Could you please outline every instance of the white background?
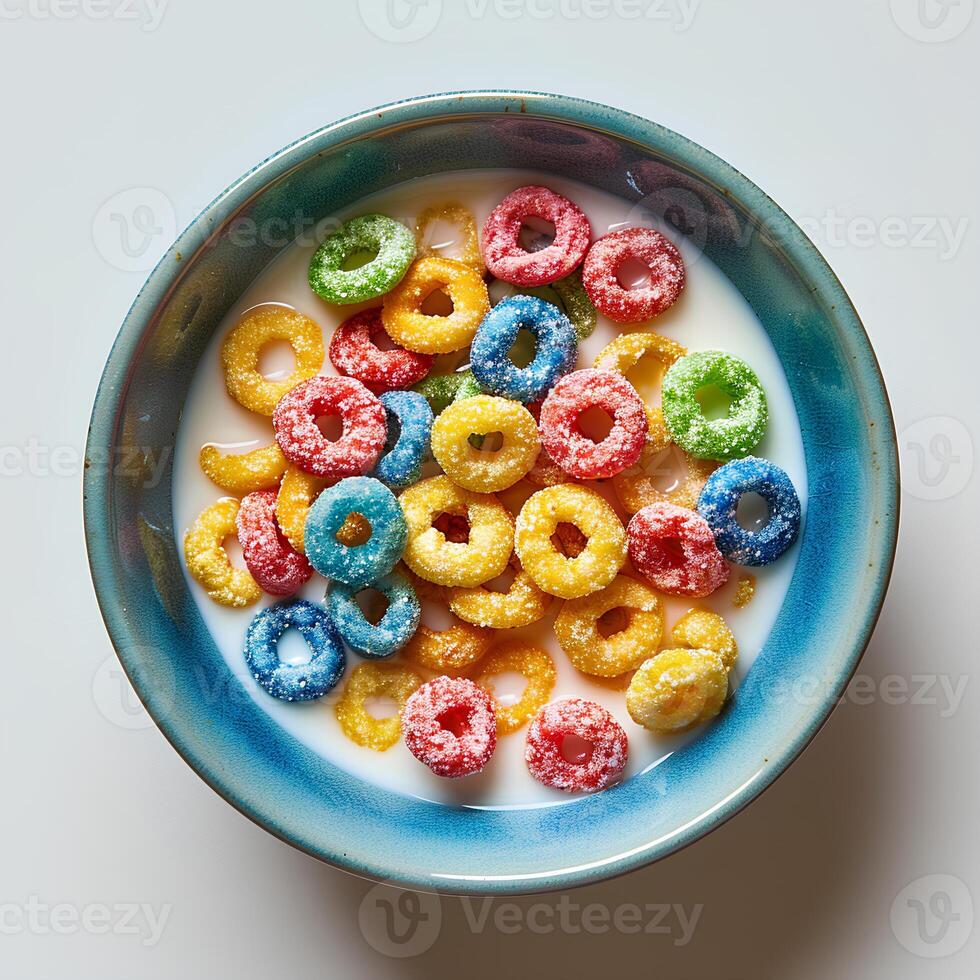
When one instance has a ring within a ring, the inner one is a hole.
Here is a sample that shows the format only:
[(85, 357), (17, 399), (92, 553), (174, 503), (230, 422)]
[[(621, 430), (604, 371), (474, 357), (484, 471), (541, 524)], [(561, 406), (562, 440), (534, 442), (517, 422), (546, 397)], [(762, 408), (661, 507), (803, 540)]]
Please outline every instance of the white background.
[[(409, 29), (427, 36), (399, 40), (378, 2), (248, 4), (229, 0), (83, 0), (1, 0), (0, 31), (4, 116), (2, 243), (4, 368), (0, 460), (3, 499), (2, 798), (0, 805), (0, 975), (21, 978), (386, 977), (591, 976), (616, 973), (675, 978), (974, 977), (980, 954), (970, 895), (980, 901), (976, 569), (978, 537), (973, 449), (978, 426), (977, 361), (980, 171), (976, 103), (980, 30), (971, 0), (944, 8), (935, 0), (829, 0), (824, 3), (622, 0), (423, 1)], [(585, 96), (656, 119), (712, 149), (754, 179), (813, 234), (861, 312), (889, 383), (905, 458), (902, 531), (898, 561), (881, 622), (860, 670), (864, 679), (802, 758), (758, 802), (708, 838), (657, 865), (597, 887), (488, 905), (445, 899), (401, 946), (382, 928), (385, 894), (292, 850), (237, 815), (193, 774), (124, 696), (90, 586), (81, 530), (80, 462), (92, 397), (111, 342), (147, 268), (172, 235), (229, 182), (285, 143), (336, 118), (385, 101), (449, 88), (520, 87)], [(629, 932), (629, 905), (671, 905), (653, 934)], [(129, 256), (109, 212), (130, 213)], [(132, 206), (152, 202), (149, 224)], [(698, 915), (691, 936), (680, 924)]]

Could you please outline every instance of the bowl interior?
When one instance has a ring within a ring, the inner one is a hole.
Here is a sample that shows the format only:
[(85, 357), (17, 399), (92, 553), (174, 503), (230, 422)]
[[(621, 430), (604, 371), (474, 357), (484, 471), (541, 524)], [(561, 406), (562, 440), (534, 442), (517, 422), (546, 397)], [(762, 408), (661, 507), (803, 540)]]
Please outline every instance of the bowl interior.
[[(877, 365), (857, 316), (831, 270), (790, 220), (759, 189), (707, 151), (652, 123), (594, 104), (550, 96), (492, 93), (419, 99), (345, 120), (288, 147), (230, 187), (194, 222), (155, 270), (133, 306), (110, 357), (93, 412), (85, 484), (86, 529), (93, 575), (104, 616), (124, 666), (152, 716), (189, 763), (234, 805), (285, 840), (349, 870), (414, 886), (463, 891), (526, 891), (584, 882), (628, 869), (688, 843), (748, 802), (792, 761), (826, 718), (856, 665), (877, 615), (890, 568), (897, 520), (897, 469), (892, 421)], [(488, 167), (515, 167), (546, 171), (610, 191), (667, 221), (705, 251), (745, 296), (767, 331), (786, 372), (802, 427), (810, 502), (795, 575), (769, 641), (718, 723), (656, 768), (607, 792), (563, 806), (506, 810), (453, 808), (391, 794), (335, 769), (281, 730), (240, 690), (210, 638), (183, 579), (175, 543), (171, 499), (171, 464), (177, 427), (195, 365), (226, 310), (293, 235), (371, 193), (423, 174)]]

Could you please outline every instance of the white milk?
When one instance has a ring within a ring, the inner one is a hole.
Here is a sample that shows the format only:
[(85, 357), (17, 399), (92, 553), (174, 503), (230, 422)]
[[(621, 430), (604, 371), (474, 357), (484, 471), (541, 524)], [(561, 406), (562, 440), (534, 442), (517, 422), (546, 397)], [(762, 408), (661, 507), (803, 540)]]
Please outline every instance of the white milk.
[[(299, 738), (326, 761), (380, 786), (427, 799), (473, 806), (523, 806), (565, 802), (574, 798), (543, 787), (530, 777), (522, 760), (526, 728), (502, 738), (485, 772), (460, 780), (439, 779), (413, 758), (402, 742), (382, 754), (355, 745), (342, 734), (332, 708), (344, 684), (318, 702), (300, 705), (281, 702), (265, 694), (245, 669), (242, 652), (244, 633), (259, 606), (237, 611), (214, 604), (194, 581), (188, 580), (203, 617), (227, 663), (258, 704), (283, 728), (282, 738)], [(307, 267), (316, 243), (301, 238), (283, 251), (232, 308), (203, 357), (192, 383), (178, 433), (174, 474), (175, 525), (182, 554), (182, 538), (197, 515), (223, 493), (202, 474), (197, 461), (200, 448), (210, 441), (229, 451), (241, 452), (273, 441), (271, 420), (248, 412), (226, 395), (218, 352), (222, 340), (243, 312), (261, 303), (288, 304), (322, 325), (325, 345), (336, 326), (360, 307), (333, 307), (317, 297), (307, 285)], [(766, 389), (770, 410), (769, 430), (756, 452), (785, 468), (805, 503), (806, 481), (799, 425), (783, 370), (764, 330), (740, 294), (710, 260), (680, 241), (689, 276), (680, 301), (648, 326), (692, 349), (719, 348), (735, 353), (753, 366)], [(472, 210), (480, 227), (492, 208), (514, 187), (540, 182), (570, 197), (588, 214), (596, 237), (626, 222), (632, 206), (620, 198), (568, 181), (524, 172), (496, 170), (443, 175), (411, 181), (363, 201), (341, 219), (367, 212), (383, 212), (414, 228), (414, 216), (429, 204), (456, 200)], [(772, 566), (754, 571), (758, 584), (754, 601), (738, 610), (732, 600), (742, 569), (734, 568), (728, 585), (703, 601), (666, 598), (666, 631), (692, 604), (718, 612), (728, 621), (739, 643), (739, 659), (731, 680), (737, 686), (763, 646), (782, 603), (795, 566), (797, 545)], [(556, 600), (542, 623), (510, 633), (546, 646), (556, 662), (559, 674), (553, 697), (577, 696), (602, 702), (623, 724), (631, 741), (627, 776), (654, 767), (698, 732), (672, 737), (655, 736), (633, 723), (626, 712), (624, 692), (575, 672), (553, 638), (552, 621), (561, 601)], [(591, 366), (594, 356), (623, 329), (600, 317), (596, 332), (580, 347), (578, 367)], [(283, 660), (306, 658), (305, 645), (293, 631), (288, 631), (279, 650)], [(263, 370), (289, 371), (289, 351), (272, 350), (263, 359)], [(454, 230), (437, 228), (433, 241), (444, 255), (455, 254)], [(446, 626), (449, 614), (437, 608), (425, 608), (422, 621), (433, 627)], [(326, 582), (316, 575), (301, 594), (314, 601), (322, 600)], [(531, 490), (523, 485), (500, 496), (513, 507)], [(648, 398), (651, 379), (630, 376)], [(519, 695), (520, 680), (505, 678), (507, 689)], [(490, 291), (495, 301), (508, 290), (497, 283)], [(351, 653), (347, 670), (361, 661)], [(233, 561), (240, 564), (240, 551), (232, 547)], [(323, 373), (335, 373), (327, 359)]]

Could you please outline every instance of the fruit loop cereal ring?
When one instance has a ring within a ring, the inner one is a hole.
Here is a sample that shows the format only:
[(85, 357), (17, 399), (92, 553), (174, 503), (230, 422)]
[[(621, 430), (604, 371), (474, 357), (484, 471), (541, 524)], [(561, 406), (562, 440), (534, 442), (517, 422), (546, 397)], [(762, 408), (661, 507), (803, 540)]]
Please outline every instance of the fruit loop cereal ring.
[[(476, 684), (487, 692), (494, 702), (498, 738), (520, 729), (547, 703), (556, 682), (556, 670), (553, 660), (544, 650), (521, 642), (511, 642), (495, 649), (481, 661), (478, 675), (475, 679)], [(494, 677), (508, 672), (518, 673), (525, 679), (526, 684), (520, 699), (514, 703), (505, 705), (497, 698), (493, 681)]]
[(413, 390), (423, 395), (436, 416), (453, 402), (483, 393), (470, 370), (460, 372), (427, 378), (415, 386)]
[[(626, 765), (628, 754), (628, 740), (625, 730), (605, 708), (594, 702), (573, 698), (559, 701), (544, 707), (531, 724), (527, 736), (525, 759), (531, 775), (544, 785), (567, 792), (593, 792), (604, 789), (617, 781)], [(581, 748), (568, 744), (574, 741), (585, 745)]]
[[(600, 591), (565, 603), (555, 621), (554, 630), (560, 646), (577, 669), (585, 673), (605, 677), (615, 677), (634, 669), (657, 651), (663, 634), (663, 607), (659, 595), (646, 585), (625, 576), (617, 576), (612, 583)], [(619, 632), (605, 637), (599, 628), (600, 618), (618, 608), (626, 613), (627, 625)]]
[(223, 545), (225, 538), (237, 534), (236, 520), (240, 505), (236, 499), (225, 498), (206, 508), (197, 518), (185, 537), (184, 548), (188, 572), (205, 590), (210, 599), (220, 604), (240, 608), (253, 604), (261, 598), (262, 590), (249, 571), (232, 566)]
[(256, 491), (276, 488), (289, 463), (276, 442), (241, 454), (223, 454), (217, 446), (209, 444), (202, 447), (199, 457), (200, 467), (207, 477), (228, 493), (242, 495)]
[[(601, 589), (613, 581), (626, 558), (626, 534), (618, 516), (606, 500), (593, 490), (572, 484), (565, 484), (536, 491), (523, 505), (516, 522), (515, 547), (522, 566), (544, 592), (567, 599), (576, 598)], [(551, 539), (561, 522), (573, 524), (587, 539), (584, 550), (573, 559), (558, 553)]]
[[(255, 679), (267, 693), (283, 701), (307, 701), (317, 699), (331, 690), (343, 676), (346, 660), (342, 644), (325, 610), (321, 607), (305, 600), (294, 599), (278, 603), (258, 612), (247, 629), (244, 653), (247, 666)], [(300, 664), (284, 663), (278, 656), (278, 641), (288, 628), (295, 628), (309, 645), (312, 655), (308, 662)]]
[(422, 258), (438, 255), (431, 243), (430, 225), (438, 221), (456, 225), (464, 241), (457, 260), (473, 268), (482, 276), (484, 269), (484, 265), (479, 245), (476, 221), (472, 213), (460, 204), (454, 202), (428, 207), (417, 217), (415, 229), (417, 257)]
[(597, 321), (597, 310), (582, 285), (581, 272), (577, 270), (568, 276), (542, 287), (525, 288), (526, 293), (558, 306), (571, 322), (578, 342), (586, 340), (594, 331)]
[(720, 656), (726, 671), (731, 671), (734, 666), (738, 653), (737, 643), (730, 629), (721, 616), (705, 610), (693, 609), (680, 618), (671, 630), (671, 642), (676, 647), (685, 647), (710, 651), (716, 653)]
[[(674, 440), (694, 457), (723, 461), (748, 454), (760, 441), (766, 429), (769, 414), (765, 393), (755, 373), (747, 363), (722, 350), (697, 351), (680, 359), (666, 373), (662, 386), (662, 409), (667, 426)], [(712, 420), (706, 418), (696, 397), (699, 389), (715, 386), (732, 400), (727, 418)]]
[[(309, 267), (309, 284), (314, 292), (328, 302), (343, 305), (366, 301), (389, 292), (404, 276), (415, 255), (415, 239), (411, 231), (399, 222), (381, 214), (368, 214), (351, 219), (326, 238), (314, 254)], [(343, 269), (345, 262), (358, 253), (372, 253), (376, 256), (366, 264), (351, 270)]]
[[(222, 343), (221, 354), (226, 386), (230, 395), (244, 407), (259, 414), (271, 416), (280, 400), (287, 392), (316, 375), (323, 365), (324, 352), (321, 328), (314, 322), (291, 308), (265, 303), (245, 313)], [(295, 368), (287, 378), (280, 380), (269, 380), (259, 372), (259, 357), (264, 346), (275, 341), (285, 341), (292, 347), (295, 359)]]
[[(382, 312), (383, 326), (394, 341), (407, 349), (427, 354), (448, 353), (470, 345), (479, 324), (490, 308), (487, 288), (480, 274), (471, 267), (455, 260), (429, 256), (417, 261), (399, 285), (385, 297)], [(430, 295), (444, 288), (453, 303), (453, 312), (447, 316), (427, 315), (420, 308)]]
[[(554, 461), (566, 472), (579, 479), (600, 479), (613, 476), (637, 462), (644, 446), (648, 430), (648, 421), (644, 404), (635, 390), (622, 375), (591, 369), (584, 369), (565, 376), (550, 391), (542, 404), (539, 425), (542, 444)], [(612, 416), (613, 424), (607, 436), (598, 444), (582, 433), (579, 427), (579, 419), (584, 412), (595, 406)]]
[(356, 378), (377, 395), (395, 389), (406, 388), (424, 379), (432, 365), (433, 357), (402, 349), (380, 349), (375, 341), (387, 335), (382, 324), (380, 307), (357, 313), (342, 323), (334, 332), (329, 343), (328, 354), (331, 362), (340, 374)]
[[(752, 566), (767, 565), (781, 556), (797, 537), (800, 528), (801, 510), (799, 498), (793, 485), (785, 471), (769, 461), (755, 457), (746, 457), (723, 465), (707, 479), (697, 503), (697, 509), (712, 529), (719, 549), (726, 558), (741, 565)], [(736, 511), (740, 500), (746, 493), (756, 493), (765, 500), (769, 511), (768, 521), (757, 530), (747, 530), (738, 523)]]
[[(569, 275), (580, 263), (588, 250), (592, 233), (588, 218), (572, 201), (544, 187), (531, 185), (514, 190), (492, 211), (483, 228), (483, 253), (487, 269), (498, 279), (520, 286), (542, 286)], [(535, 216), (555, 225), (555, 237), (552, 243), (539, 251), (527, 252), (520, 243), (521, 229), (526, 220)]]
[(626, 705), (631, 718), (638, 724), (652, 731), (663, 734), (680, 733), (716, 716), (723, 706), (728, 690), (728, 674), (718, 653), (700, 649), (671, 649), (663, 651), (645, 662), (635, 673), (626, 694)]
[[(453, 403), (439, 415), (432, 428), (432, 450), (434, 457), (450, 479), (464, 489), (484, 493), (496, 492), (510, 487), (523, 477), (535, 463), (539, 449), (537, 424), (529, 411), (518, 402), (488, 395), (480, 395)], [(499, 431), (503, 438), (500, 449), (491, 453), (475, 449), (469, 440), (471, 435), (485, 436)]]
[(256, 581), (264, 591), (273, 595), (292, 595), (312, 576), (312, 569), (305, 556), (296, 552), (281, 533), (276, 518), (275, 508), (277, 493), (272, 490), (252, 492), (243, 498), (236, 519), (237, 534), (243, 553), (245, 564)]
[(383, 394), (380, 400), (387, 413), (388, 436), (385, 447), (385, 452), (378, 462), (372, 475), (389, 486), (399, 488), (417, 482), (421, 474), (423, 462), (429, 453), (433, 414), (424, 396), (416, 392), (398, 390)]
[(667, 503), (657, 503), (643, 508), (634, 515), (628, 526), (629, 556), (635, 568), (660, 590), (669, 594), (696, 597), (709, 595), (726, 582), (729, 575), (729, 567), (719, 551), (708, 523), (696, 512)]
[[(519, 295), (505, 298), (490, 311), (479, 326), (471, 348), (471, 368), (478, 383), (485, 391), (525, 403), (541, 399), (560, 376), (572, 369), (577, 355), (577, 342), (571, 322), (558, 308), (535, 297)], [(535, 341), (534, 359), (524, 367), (518, 367), (508, 355), (522, 329), (531, 334)]]
[(467, 623), (458, 622), (443, 630), (434, 630), (421, 624), (404, 649), (404, 657), (415, 665), (441, 674), (458, 675), (465, 672), (483, 657), (493, 640), (493, 632)]
[[(406, 524), (397, 500), (390, 490), (379, 481), (368, 477), (354, 477), (345, 479), (323, 491), (311, 507), (306, 522), (304, 535), (307, 557), (317, 572), (327, 578), (358, 588), (364, 587), (389, 573), (401, 557), (407, 538)], [(367, 541), (355, 546), (344, 545), (338, 539), (338, 533), (351, 513), (360, 514), (370, 524), (371, 534)]]
[(651, 332), (642, 331), (620, 335), (603, 349), (595, 358), (594, 365), (596, 369), (625, 374), (645, 357), (653, 357), (667, 369), (680, 358), (687, 354), (687, 349), (673, 340)]
[(328, 481), (305, 472), (295, 465), (289, 465), (284, 474), (278, 492), (276, 504), (276, 517), (280, 528), (294, 550), (305, 555), (304, 529), (310, 506), (322, 490), (328, 485)]
[(341, 583), (333, 583), (328, 594), (328, 608), (334, 624), (346, 644), (365, 657), (382, 658), (390, 656), (403, 647), (412, 637), (418, 626), (421, 608), (417, 595), (407, 578), (396, 571), (392, 572), (372, 583), (370, 587), (381, 593), (389, 603), (378, 624), (369, 622), (356, 599), (356, 590)]
[[(622, 323), (634, 323), (653, 318), (671, 306), (678, 299), (685, 282), (685, 267), (679, 251), (668, 239), (653, 229), (634, 227), (610, 232), (596, 241), (589, 250), (583, 265), (582, 276), (584, 288), (598, 310), (614, 321)], [(649, 282), (637, 288), (626, 288), (618, 280), (618, 271), (629, 261), (639, 261), (649, 268)]]
[[(400, 501), (408, 528), (408, 541), (404, 554), (404, 561), (415, 574), (437, 585), (473, 588), (499, 576), (507, 566), (514, 546), (514, 518), (492, 494), (478, 494), (456, 486), (447, 476), (437, 476), (422, 481), (407, 489), (401, 494)], [(442, 513), (466, 516), (469, 526), (467, 542), (460, 543), (449, 541), (444, 533), (432, 525)]]
[(494, 629), (510, 629), (528, 626), (538, 621), (544, 616), (554, 597), (540, 590), (528, 573), (518, 570), (507, 592), (492, 591), (482, 586), (468, 589), (454, 588), (448, 593), (448, 604), (453, 613), (465, 622)]
[(438, 677), (424, 684), (409, 697), (402, 712), (401, 721), (405, 744), (415, 757), (437, 775), (449, 778), (461, 777), (481, 771), (489, 761), (496, 746), (496, 723), (493, 703), (489, 695), (471, 681), (463, 678)]
[(357, 665), (349, 676), (343, 692), (335, 707), (336, 717), (345, 736), (357, 744), (378, 752), (386, 751), (398, 742), (401, 734), (401, 724), (399, 714), (384, 718), (374, 718), (367, 709), (366, 703), (369, 698), (388, 697), (402, 709), (409, 696), (424, 682), (417, 673), (402, 665), (382, 662), (368, 662)]
[[(714, 461), (700, 460), (671, 445), (658, 448), (655, 439), (649, 436), (638, 464), (613, 477), (612, 484), (621, 505), (631, 515), (651, 504), (664, 502), (688, 509), (694, 509), (704, 483), (717, 466)], [(684, 474), (668, 490), (662, 490), (660, 482), (657, 478), (668, 474), (671, 470), (661, 469), (661, 461), (675, 452), (680, 454), (684, 468)]]
[[(321, 477), (340, 477), (360, 475), (371, 470), (383, 450), (387, 434), (386, 414), (381, 402), (360, 382), (353, 378), (317, 376), (288, 392), (277, 405), (273, 417), (276, 438), (286, 458), (308, 472)], [(343, 428), (341, 436), (335, 441), (328, 440), (317, 425), (317, 418), (327, 415), (337, 415), (342, 419)]]

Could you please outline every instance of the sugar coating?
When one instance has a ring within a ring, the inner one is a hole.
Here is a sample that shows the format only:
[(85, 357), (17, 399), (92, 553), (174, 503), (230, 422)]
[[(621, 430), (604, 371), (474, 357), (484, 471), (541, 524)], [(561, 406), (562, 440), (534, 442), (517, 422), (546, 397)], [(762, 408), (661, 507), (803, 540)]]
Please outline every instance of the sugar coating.
[(577, 269), (567, 276), (541, 287), (525, 287), (525, 291), (528, 295), (535, 296), (559, 307), (572, 323), (577, 340), (581, 343), (593, 333), (597, 324), (597, 311), (582, 284), (581, 271)]
[(292, 595), (312, 576), (312, 567), (304, 555), (296, 552), (280, 531), (276, 517), (276, 502), (277, 494), (275, 490), (262, 490), (246, 495), (242, 500), (236, 519), (237, 534), (246, 566), (262, 589), (272, 595)]
[(322, 491), (331, 481), (310, 474), (290, 463), (282, 477), (277, 496), (276, 507), (276, 518), (283, 533), (295, 551), (305, 555), (304, 529), (310, 506)]
[(448, 604), (453, 613), (461, 619), (474, 625), (496, 629), (513, 629), (528, 626), (540, 620), (545, 615), (554, 598), (539, 588), (528, 573), (520, 568), (506, 593), (491, 591), (481, 586), (473, 588), (452, 588), (448, 594)]
[(739, 579), (737, 583), (736, 590), (733, 600), (733, 604), (738, 608), (742, 608), (750, 603), (756, 594), (756, 581), (755, 576), (748, 574), (743, 574)]
[[(488, 694), (471, 681), (463, 678), (438, 677), (424, 684), (409, 697), (402, 712), (401, 723), (406, 745), (415, 757), (437, 775), (447, 778), (457, 778), (481, 771), (489, 761), (496, 746), (496, 723), (493, 703)], [(450, 718), (458, 734), (443, 725)]]
[[(497, 647), (481, 660), (475, 682), (490, 695), (494, 702), (498, 738), (517, 730), (530, 721), (547, 702), (555, 685), (557, 673), (553, 660), (544, 650), (521, 641), (509, 641)], [(519, 673), (527, 681), (519, 701), (505, 706), (495, 696), (494, 677), (507, 672)]]
[[(698, 513), (669, 503), (655, 503), (643, 508), (632, 517), (627, 528), (630, 559), (636, 569), (658, 589), (669, 594), (696, 597), (709, 595), (726, 582), (729, 575), (729, 567), (716, 546), (710, 527)], [(675, 553), (679, 546), (682, 558)]]
[[(488, 270), (498, 279), (520, 286), (541, 286), (566, 277), (579, 265), (588, 250), (592, 232), (587, 216), (571, 201), (550, 189), (536, 185), (527, 185), (512, 192), (492, 211), (484, 225), (482, 239), (484, 259)], [(538, 217), (555, 225), (555, 239), (548, 247), (535, 252), (527, 252), (521, 245), (519, 239), (522, 226), (529, 217)]]
[(597, 369), (625, 374), (643, 358), (652, 357), (667, 368), (688, 353), (687, 349), (675, 341), (649, 331), (640, 331), (632, 333), (621, 334), (611, 342), (596, 356), (593, 366)]
[(439, 414), (452, 402), (482, 394), (482, 390), (470, 369), (445, 375), (430, 376), (414, 386), (413, 390), (423, 395), (435, 415)]
[(416, 391), (387, 391), (380, 399), (385, 410), (387, 422), (387, 435), (384, 451), (372, 474), (390, 487), (401, 488), (417, 482), (421, 474), (423, 462), (429, 456), (433, 414), (426, 399)]
[(480, 251), (476, 221), (471, 211), (456, 202), (445, 202), (425, 209), (418, 215), (415, 226), (416, 246), (416, 253), (419, 258), (437, 255), (429, 241), (429, 226), (436, 221), (442, 221), (456, 226), (462, 234), (464, 241), (458, 260), (472, 267), (482, 276), (484, 269), (483, 257)]
[[(584, 288), (597, 309), (612, 320), (623, 323), (636, 323), (655, 317), (675, 303), (685, 284), (685, 267), (679, 251), (668, 239), (652, 228), (634, 227), (610, 232), (596, 241), (590, 248), (583, 264), (582, 275)], [(617, 272), (629, 260), (639, 261), (649, 268), (649, 283), (629, 290), (620, 284)]]
[(485, 655), (493, 640), (493, 632), (465, 622), (455, 622), (445, 630), (435, 630), (421, 624), (404, 650), (404, 657), (408, 662), (427, 670), (453, 676), (465, 673)]
[(728, 691), (728, 673), (720, 656), (713, 651), (696, 649), (673, 649), (663, 651), (645, 662), (634, 674), (626, 695), (627, 710), (635, 722), (652, 731), (664, 734), (681, 733), (716, 716), (723, 705)]
[[(308, 276), (311, 289), (326, 301), (341, 305), (363, 302), (385, 294), (401, 280), (415, 256), (415, 237), (408, 228), (391, 218), (381, 214), (369, 214), (352, 218), (324, 240), (311, 259)], [(353, 270), (344, 270), (343, 265), (352, 256), (361, 252), (377, 253), (371, 261)]]
[(276, 442), (272, 444), (239, 454), (224, 454), (216, 445), (208, 444), (202, 447), (199, 457), (200, 466), (205, 475), (226, 492), (236, 495), (244, 495), (254, 491), (276, 488), (289, 464)]
[(419, 624), (421, 606), (414, 589), (406, 577), (395, 570), (369, 585), (387, 599), (388, 605), (380, 621), (376, 624), (369, 623), (356, 599), (357, 589), (338, 582), (332, 583), (327, 598), (328, 610), (335, 626), (346, 644), (362, 656), (377, 658), (389, 657), (402, 648), (413, 636)]
[(369, 697), (389, 697), (402, 708), (410, 695), (423, 683), (422, 677), (408, 667), (385, 662), (368, 662), (357, 665), (350, 675), (340, 698), (335, 706), (335, 714), (345, 736), (357, 744), (378, 752), (385, 751), (397, 743), (401, 735), (400, 713), (388, 718), (374, 718), (367, 709), (366, 702)]
[[(527, 735), (525, 760), (532, 776), (543, 784), (565, 792), (593, 792), (607, 788), (619, 779), (628, 759), (628, 740), (625, 730), (605, 708), (595, 702), (574, 698), (557, 701), (544, 707), (532, 722)], [(562, 754), (563, 744), (568, 735), (578, 737), (592, 746), (590, 756), (582, 762), (571, 762)]]
[(738, 654), (738, 648), (734, 635), (723, 618), (718, 614), (702, 609), (691, 609), (679, 619), (671, 631), (671, 642), (674, 647), (685, 647), (710, 651), (719, 654), (726, 671), (731, 671), (735, 664)]
[(226, 537), (237, 534), (236, 520), (240, 506), (239, 501), (232, 498), (224, 498), (211, 505), (200, 514), (185, 536), (184, 545), (185, 558), (189, 574), (200, 584), (210, 598), (219, 604), (239, 608), (253, 604), (261, 598), (262, 589), (248, 570), (233, 567), (223, 546)]

